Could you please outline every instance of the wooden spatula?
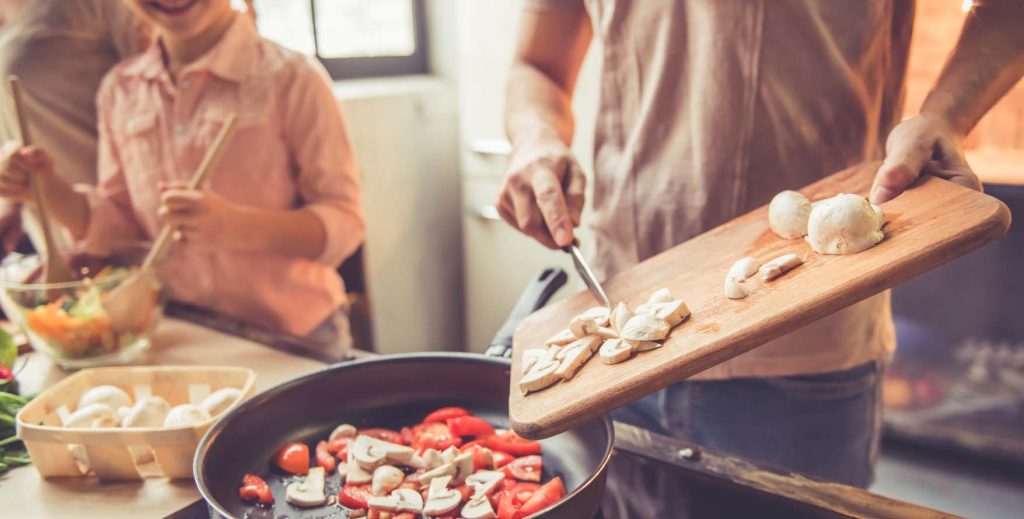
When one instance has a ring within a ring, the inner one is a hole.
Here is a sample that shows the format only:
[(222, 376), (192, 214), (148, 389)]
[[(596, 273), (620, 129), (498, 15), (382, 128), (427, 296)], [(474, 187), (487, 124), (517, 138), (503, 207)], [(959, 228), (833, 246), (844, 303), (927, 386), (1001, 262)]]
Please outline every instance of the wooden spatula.
[[(137, 330), (143, 326), (148, 312), (144, 311), (146, 302), (151, 299), (157, 286), (153, 268), (156, 260), (163, 256), (170, 244), (173, 229), (166, 225), (161, 230), (138, 270), (126, 280), (105, 295), (103, 305), (114, 330)], [(236, 121), (237, 115), (232, 113), (228, 117), (191, 178), (188, 187), (192, 191), (200, 188), (212, 166), (217, 162), (232, 137)]]
[[(43, 265), (43, 283), (61, 283), (77, 279), (66, 260), (61, 254), (53, 234), (53, 230), (37, 178), (33, 175), (29, 179), (33, 200), (36, 206), (39, 220), (44, 239), (44, 247), (37, 247), (44, 260)], [(27, 146), (31, 144), (30, 132), (25, 109), (24, 109), (22, 92), (19, 77), (11, 75), (8, 79), (8, 83), (22, 145)]]
[[(995, 198), (928, 175), (898, 198), (881, 205), (888, 221), (882, 243), (855, 255), (831, 256), (815, 254), (804, 239), (783, 240), (769, 229), (766, 205), (618, 273), (603, 284), (611, 300), (635, 307), (663, 286), (687, 303), (693, 314), (670, 334), (661, 348), (639, 353), (623, 363), (608, 365), (592, 359), (570, 379), (526, 396), (518, 389), (524, 349), (543, 347), (545, 339), (564, 329), (571, 318), (594, 305), (590, 293), (582, 292), (544, 308), (522, 321), (515, 334), (509, 410), (513, 429), (529, 438), (546, 438), (641, 398), (943, 264), (1005, 235), (1011, 220), (1008, 207)], [(733, 262), (748, 255), (766, 261), (790, 252), (806, 258), (805, 263), (775, 280), (757, 284), (747, 299), (729, 300), (723, 293), (724, 279)], [(800, 190), (813, 201), (844, 193), (866, 194), (879, 164), (870, 162), (833, 175)], [(950, 293), (952, 305), (963, 304)]]

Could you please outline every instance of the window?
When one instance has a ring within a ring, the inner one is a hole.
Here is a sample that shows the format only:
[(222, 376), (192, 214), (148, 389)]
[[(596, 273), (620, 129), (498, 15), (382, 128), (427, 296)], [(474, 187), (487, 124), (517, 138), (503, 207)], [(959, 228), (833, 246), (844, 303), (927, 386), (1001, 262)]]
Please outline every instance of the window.
[(338, 79), (424, 73), (428, 72), (425, 39), (423, 0), (254, 0), (257, 17), (257, 24), (262, 35), (294, 50), (318, 57), (333, 78)]

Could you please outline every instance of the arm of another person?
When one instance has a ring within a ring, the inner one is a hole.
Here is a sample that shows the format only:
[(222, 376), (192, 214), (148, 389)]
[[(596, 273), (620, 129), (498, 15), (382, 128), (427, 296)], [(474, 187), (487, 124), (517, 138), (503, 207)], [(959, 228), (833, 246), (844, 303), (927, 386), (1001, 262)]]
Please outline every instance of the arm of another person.
[(929, 173), (975, 189), (981, 190), (980, 181), (964, 160), (962, 146), (966, 136), (982, 117), (1024, 74), (1024, 3), (1019, 0), (985, 0), (974, 7), (968, 16), (958, 42), (934, 87), (924, 102), (919, 115), (902, 122), (891, 131), (886, 144), (886, 159), (877, 173), (871, 193), (872, 203), (880, 203), (895, 198), (914, 182), (921, 173)]
[(507, 223), (550, 248), (564, 247), (573, 241), (573, 228), (579, 224), (584, 202), (585, 179), (569, 148), (574, 129), (571, 101), (576, 81), (592, 37), (592, 28), (582, 0), (529, 0), (522, 17), (518, 43), (508, 82), (506, 114), (506, 128), (513, 147), (509, 170), (499, 197), (498, 211)]

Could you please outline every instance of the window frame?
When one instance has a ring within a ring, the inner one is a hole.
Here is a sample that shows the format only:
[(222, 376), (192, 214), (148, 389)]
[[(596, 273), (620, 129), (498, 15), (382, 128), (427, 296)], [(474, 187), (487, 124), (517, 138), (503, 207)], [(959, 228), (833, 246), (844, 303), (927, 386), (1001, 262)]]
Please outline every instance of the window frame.
[(317, 35), (316, 0), (309, 0), (313, 34), (314, 51), (316, 57), (326, 69), (332, 79), (338, 80), (396, 76), (403, 75), (425, 74), (429, 72), (425, 11), (424, 0), (408, 0), (412, 4), (414, 51), (410, 56), (380, 56), (368, 57), (324, 58), (320, 55)]

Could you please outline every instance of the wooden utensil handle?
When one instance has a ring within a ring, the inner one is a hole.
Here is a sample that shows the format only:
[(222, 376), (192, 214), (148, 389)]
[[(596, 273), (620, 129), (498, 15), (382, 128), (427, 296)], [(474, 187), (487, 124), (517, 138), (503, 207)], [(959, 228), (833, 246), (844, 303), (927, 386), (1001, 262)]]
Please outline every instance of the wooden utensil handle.
[[(238, 114), (230, 113), (189, 182), (188, 186), (189, 190), (196, 190), (201, 186), (212, 167), (220, 158), (233, 133)], [(143, 262), (140, 270), (145, 271), (151, 268), (156, 259), (163, 254), (170, 242), (172, 230), (169, 226), (164, 226), (161, 230), (152, 247)]]

